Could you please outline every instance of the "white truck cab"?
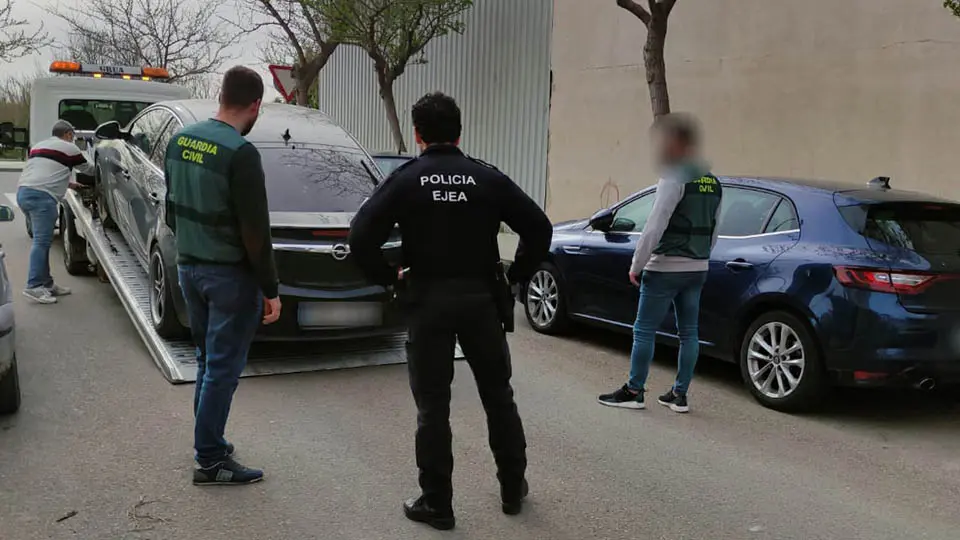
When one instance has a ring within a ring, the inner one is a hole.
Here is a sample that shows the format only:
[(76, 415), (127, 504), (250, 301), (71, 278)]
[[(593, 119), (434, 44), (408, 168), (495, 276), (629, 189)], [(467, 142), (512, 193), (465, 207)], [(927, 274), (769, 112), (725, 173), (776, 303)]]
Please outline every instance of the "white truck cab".
[(50, 131), (57, 120), (64, 119), (71, 123), (77, 131), (78, 144), (83, 139), (91, 140), (93, 133), (100, 124), (116, 120), (124, 127), (143, 109), (155, 102), (188, 98), (192, 96), (187, 88), (163, 82), (170, 78), (166, 69), (158, 68), (82, 64), (77, 62), (55, 61), (50, 65), (50, 72), (56, 75), (35, 80), (31, 90), (29, 146), (33, 145), (50, 136)]

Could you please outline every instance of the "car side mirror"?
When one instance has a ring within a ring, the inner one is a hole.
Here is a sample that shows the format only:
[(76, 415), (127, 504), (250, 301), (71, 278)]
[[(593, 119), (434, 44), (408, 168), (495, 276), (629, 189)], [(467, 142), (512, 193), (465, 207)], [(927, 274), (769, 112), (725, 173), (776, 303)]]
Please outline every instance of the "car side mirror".
[(14, 126), (12, 122), (4, 122), (0, 124), (0, 145), (6, 146), (11, 145), (14, 141)]
[(123, 138), (123, 132), (118, 121), (109, 121), (97, 127), (94, 134), (97, 139), (102, 140), (113, 140)]
[(597, 211), (590, 219), (589, 222), (590, 227), (596, 230), (604, 232), (609, 232), (614, 221), (614, 214), (612, 210), (608, 208)]
[(609, 232), (633, 232), (636, 228), (636, 223), (632, 220), (625, 218), (615, 218), (609, 228)]
[(15, 217), (15, 213), (13, 209), (9, 206), (4, 205), (0, 205), (0, 222), (9, 222), (14, 221)]

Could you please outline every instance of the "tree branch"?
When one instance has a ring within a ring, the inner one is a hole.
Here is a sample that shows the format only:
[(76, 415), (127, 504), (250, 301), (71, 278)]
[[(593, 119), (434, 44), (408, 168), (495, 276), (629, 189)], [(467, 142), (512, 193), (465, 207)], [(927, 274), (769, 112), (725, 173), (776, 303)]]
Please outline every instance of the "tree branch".
[[(617, 0), (617, 5), (623, 9), (631, 13), (639, 19), (646, 25), (649, 25), (651, 20), (651, 13), (635, 1), (633, 0)], [(655, 0), (649, 0), (652, 2)]]

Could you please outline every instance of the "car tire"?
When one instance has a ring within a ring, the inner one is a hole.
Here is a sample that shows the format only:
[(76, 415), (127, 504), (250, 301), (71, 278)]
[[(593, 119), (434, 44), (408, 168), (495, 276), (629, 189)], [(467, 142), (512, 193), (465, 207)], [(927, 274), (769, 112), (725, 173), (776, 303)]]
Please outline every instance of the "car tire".
[(103, 228), (116, 229), (116, 224), (111, 214), (104, 185), (101, 170), (98, 165), (96, 172), (95, 182), (97, 215)]
[(771, 311), (760, 316), (751, 323), (744, 334), (739, 353), (741, 373), (744, 383), (757, 401), (766, 407), (783, 412), (797, 413), (810, 411), (820, 405), (827, 389), (825, 371), (819, 345), (809, 324), (787, 311)]
[(525, 284), (523, 298), (523, 306), (526, 317), (532, 328), (539, 333), (554, 335), (563, 333), (569, 329), (570, 322), (567, 311), (567, 300), (565, 294), (565, 287), (558, 269), (552, 264), (544, 263), (536, 271), (529, 281)]
[(78, 233), (76, 227), (74, 214), (68, 205), (64, 203), (61, 207), (61, 212), (60, 219), (62, 230), (61, 236), (63, 241), (63, 256), (65, 268), (70, 275), (78, 276), (91, 275), (91, 267), (90, 262), (86, 260), (86, 241)]
[(19, 410), (21, 403), (21, 396), (16, 357), (14, 356), (11, 366), (4, 374), (0, 375), (0, 414), (13, 414)]
[(173, 294), (175, 286), (170, 283), (167, 274), (167, 267), (161, 250), (155, 245), (151, 251), (148, 270), (150, 289), (149, 294), (150, 316), (152, 325), (159, 336), (165, 339), (180, 339), (186, 337), (187, 329), (180, 324), (176, 311)]

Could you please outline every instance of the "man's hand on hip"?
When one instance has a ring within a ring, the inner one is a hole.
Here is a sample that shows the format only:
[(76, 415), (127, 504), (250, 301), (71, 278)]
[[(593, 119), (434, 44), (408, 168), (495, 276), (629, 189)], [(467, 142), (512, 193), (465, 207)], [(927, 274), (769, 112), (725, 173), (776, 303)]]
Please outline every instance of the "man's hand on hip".
[(264, 298), (263, 321), (264, 326), (274, 323), (279, 319), (281, 312), (281, 302), (278, 296), (272, 299)]

